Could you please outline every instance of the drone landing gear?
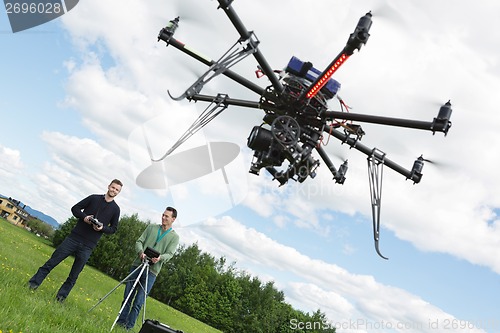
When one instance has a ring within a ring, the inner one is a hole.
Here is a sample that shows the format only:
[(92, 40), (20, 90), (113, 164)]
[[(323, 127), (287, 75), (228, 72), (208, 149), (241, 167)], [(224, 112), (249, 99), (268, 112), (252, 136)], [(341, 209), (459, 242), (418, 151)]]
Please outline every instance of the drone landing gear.
[(150, 154), (150, 159), (154, 162), (158, 162), (163, 160), (188, 139), (217, 116), (228, 107), (226, 101), (228, 96), (224, 94), (218, 94), (211, 102), (195, 121), (188, 129), (168, 151), (160, 158), (154, 158), (151, 154), (151, 150), (148, 143), (148, 150)]
[(208, 70), (189, 87), (183, 94), (178, 97), (174, 97), (167, 91), (170, 97), (174, 100), (179, 101), (185, 98), (190, 99), (195, 95), (201, 92), (203, 86), (215, 77), (224, 72), (237, 63), (251, 54), (255, 53), (259, 42), (253, 34), (246, 40), (240, 39), (217, 61), (212, 63)]
[(380, 218), (381, 201), (382, 187), (383, 167), (384, 163), (385, 153), (382, 152), (374, 148), (371, 155), (369, 155), (367, 159), (368, 163), (368, 169), (370, 189), (372, 209), (373, 228), (375, 248), (378, 255), (384, 259), (389, 259), (382, 255), (379, 249)]

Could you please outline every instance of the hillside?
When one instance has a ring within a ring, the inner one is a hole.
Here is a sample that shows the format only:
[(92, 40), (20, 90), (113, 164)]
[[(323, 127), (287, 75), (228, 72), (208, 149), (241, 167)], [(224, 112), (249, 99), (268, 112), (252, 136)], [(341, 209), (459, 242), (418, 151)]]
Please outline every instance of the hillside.
[(40, 211), (34, 209), (27, 205), (24, 209), (31, 215), (46, 223), (47, 223), (57, 229), (61, 226), (60, 225), (57, 220), (56, 220), (50, 216)]
[[(60, 225), (57, 220), (50, 216), (44, 213), (29, 206), (28, 205), (24, 206), (25, 205), (21, 200), (20, 205), (27, 213), (44, 222), (50, 225), (55, 229), (59, 229)], [(2, 194), (0, 194), (1, 199), (2, 198), (9, 198), (9, 197)], [(18, 200), (20, 199), (15, 199)]]

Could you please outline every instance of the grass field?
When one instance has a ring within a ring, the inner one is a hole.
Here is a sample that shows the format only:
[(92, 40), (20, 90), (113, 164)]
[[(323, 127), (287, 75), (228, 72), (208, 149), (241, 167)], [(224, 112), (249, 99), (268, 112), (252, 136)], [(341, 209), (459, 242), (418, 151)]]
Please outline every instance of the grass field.
[[(0, 218), (0, 333), (32, 333), (109, 332), (118, 314), (123, 296), (125, 286), (121, 285), (96, 307), (89, 311), (98, 301), (120, 283), (89, 266), (84, 269), (71, 293), (63, 304), (56, 303), (55, 294), (68, 275), (73, 259), (68, 258), (55, 268), (36, 291), (29, 290), (26, 283), (36, 271), (50, 256), (54, 249), (50, 243)], [(186, 333), (210, 333), (221, 332), (149, 297), (146, 303), (146, 319), (154, 319)], [(138, 332), (141, 326), (142, 312), (136, 324), (132, 332)], [(113, 332), (126, 332), (120, 328), (115, 328)]]

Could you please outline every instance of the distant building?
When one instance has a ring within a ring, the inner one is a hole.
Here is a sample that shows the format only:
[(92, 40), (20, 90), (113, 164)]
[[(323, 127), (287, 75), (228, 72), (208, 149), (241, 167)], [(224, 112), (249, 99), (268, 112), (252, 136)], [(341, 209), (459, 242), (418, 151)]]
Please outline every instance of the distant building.
[(13, 224), (21, 226), (26, 226), (28, 220), (32, 218), (29, 213), (24, 210), (26, 205), (21, 204), (21, 202), (17, 200), (10, 198), (0, 197), (0, 217), (4, 218)]

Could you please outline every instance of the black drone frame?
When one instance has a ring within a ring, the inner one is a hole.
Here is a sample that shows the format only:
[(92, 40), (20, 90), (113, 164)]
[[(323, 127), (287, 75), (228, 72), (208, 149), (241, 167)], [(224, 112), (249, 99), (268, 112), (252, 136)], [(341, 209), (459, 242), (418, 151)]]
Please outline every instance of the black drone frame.
[[(367, 155), (370, 186), (375, 247), (377, 254), (386, 259), (379, 249), (381, 193), (382, 185), (382, 166), (386, 166), (416, 183), (420, 183), (424, 161), (422, 156), (415, 160), (411, 169), (407, 169), (387, 158), (385, 153), (375, 148), (369, 148), (359, 141), (364, 133), (360, 127), (346, 122), (353, 121), (440, 132), (446, 135), (451, 125), (450, 119), (452, 111), (450, 101), (442, 105), (436, 118), (429, 122), (328, 110), (322, 89), (335, 71), (357, 50), (367, 42), (372, 21), (370, 12), (361, 17), (354, 31), (349, 37), (345, 47), (322, 73), (311, 84), (304, 84), (303, 80), (283, 81), (270, 66), (258, 48), (259, 42), (253, 31), (247, 30), (232, 6), (233, 0), (218, 0), (219, 8), (223, 10), (241, 36), (232, 47), (217, 61), (206, 58), (173, 37), (179, 23), (179, 17), (171, 20), (167, 26), (160, 31), (158, 38), (209, 67), (207, 71), (179, 97), (170, 96), (175, 100), (201, 101), (210, 103), (195, 128), (191, 128), (183, 138), (184, 141), (197, 130), (205, 125), (229, 106), (235, 106), (262, 109), (267, 113), (263, 119), (266, 124), (272, 126), (270, 131), (255, 126), (248, 140), (248, 146), (254, 150), (258, 162), (253, 162), (249, 172), (256, 174), (263, 167), (282, 185), (290, 179), (302, 182), (309, 176), (313, 179), (318, 162), (311, 157), (311, 152), (315, 149), (327, 166), (337, 183), (343, 184), (347, 167), (347, 160), (337, 169), (319, 143), (325, 132), (351, 147)], [(199, 94), (204, 85), (220, 73), (259, 95), (259, 102), (231, 98), (223, 94), (212, 96)], [(271, 82), (270, 86), (263, 88), (233, 71), (229, 68), (249, 55), (253, 55), (258, 64), (258, 68)], [(282, 150), (278, 158), (262, 151), (269, 147), (269, 142), (278, 142)], [(290, 167), (285, 171), (278, 171), (273, 167), (281, 164), (284, 159), (290, 160)], [(302, 168), (305, 172), (296, 171)]]

